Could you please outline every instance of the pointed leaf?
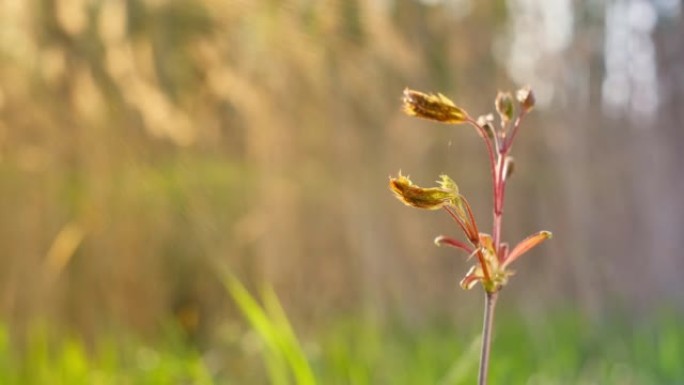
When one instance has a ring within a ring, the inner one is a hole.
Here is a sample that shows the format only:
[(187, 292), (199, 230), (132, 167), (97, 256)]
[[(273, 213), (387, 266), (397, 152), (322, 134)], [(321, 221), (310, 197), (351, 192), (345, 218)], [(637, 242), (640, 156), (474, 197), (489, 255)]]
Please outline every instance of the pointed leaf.
[(481, 270), (479, 266), (476, 265), (471, 267), (471, 268), (466, 275), (460, 282), (460, 285), (463, 289), (468, 290), (472, 289), (476, 283), (484, 278)]
[(548, 231), (541, 231), (537, 233), (529, 236), (518, 244), (508, 255), (502, 264), (502, 268), (504, 268), (512, 263), (522, 255), (542, 242), (547, 239), (552, 238), (552, 233)]
[(474, 253), (474, 249), (467, 244), (450, 237), (442, 235), (435, 238), (434, 243), (438, 246), (445, 245), (466, 251), (470, 254)]

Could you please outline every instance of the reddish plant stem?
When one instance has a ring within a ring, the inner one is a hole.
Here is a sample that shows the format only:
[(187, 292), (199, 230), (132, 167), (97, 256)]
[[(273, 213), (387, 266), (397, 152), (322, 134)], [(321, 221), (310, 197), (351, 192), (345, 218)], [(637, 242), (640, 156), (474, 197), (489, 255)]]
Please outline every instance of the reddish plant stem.
[(493, 228), (493, 243), (498, 255), (501, 241), (501, 231), (503, 207), (503, 198), (505, 187), (505, 182), (503, 174), (505, 159), (511, 144), (511, 142), (517, 132), (523, 113), (515, 120), (512, 135), (508, 138), (504, 139), (502, 144), (497, 146), (498, 150), (496, 156), (492, 145), (492, 141), (487, 134), (485, 129), (474, 120), (468, 116), (468, 123), (475, 127), (480, 135), (483, 139), (486, 145), (490, 166), (493, 190), (493, 209), (494, 213)]
[[(506, 158), (519, 129), (525, 110), (514, 121), (510, 137), (501, 137), (501, 143), (495, 135), (496, 147), (496, 157), (493, 150), (491, 139), (487, 136), (484, 128), (469, 118), (469, 123), (476, 127), (485, 142), (489, 158), (493, 185), (493, 223), (492, 228), (494, 248), (497, 256), (501, 255), (501, 240), (503, 209), (506, 183), (504, 172)], [(487, 381), (494, 312), (498, 294), (498, 288), (494, 288), (492, 292), (485, 290), (485, 304), (482, 337), (482, 346), (478, 379), (478, 385), (486, 385)], [(479, 251), (478, 257), (483, 268), (485, 277), (489, 275), (486, 268), (486, 264), (481, 262), (485, 259)]]
[[(482, 267), (483, 273), (485, 280), (489, 281), (491, 276), (488, 268), (486, 263), (484, 255), (480, 246), (479, 238), (475, 239), (469, 236), (470, 241), (476, 249), (477, 253), (476, 254), (479, 262)], [(452, 209), (447, 206), (443, 207), (462, 229), (466, 234), (471, 234), (471, 228), (460, 219), (452, 210)], [(470, 210), (469, 204), (465, 203), (470, 213), (471, 220), (473, 220), (472, 213)], [(473, 230), (476, 232), (477, 230)]]
[(483, 248), (478, 245), (477, 249), (476, 250), (476, 254), (479, 262), (482, 268), (483, 274), (485, 281), (490, 281), (491, 279), (491, 275), (482, 249)]
[(461, 220), (458, 215), (455, 214), (451, 208), (447, 206), (443, 206), (444, 210), (450, 215), (459, 226), (466, 235), (470, 235), (470, 231), (466, 224)]
[[(487, 134), (486, 130), (474, 120), (470, 117), (467, 117), (467, 122), (477, 129), (479, 134), (485, 142), (487, 149), (490, 166), (491, 176), (494, 189), (494, 193), (495, 197), (496, 197), (497, 181), (495, 152), (494, 151), (491, 140)], [(496, 198), (494, 204), (496, 204)]]
[(463, 202), (467, 212), (471, 226), (472, 234), (471, 234), (473, 238), (477, 239), (479, 243), (479, 230), (477, 227), (477, 225), (470, 205), (466, 198), (462, 196), (461, 198)]
[(491, 344), (491, 338), (493, 326), (493, 320), (496, 302), (498, 296), (498, 292), (489, 293), (485, 291), (485, 303), (482, 338), (482, 346), (478, 379), (478, 385), (486, 385), (487, 383), (489, 360)]
[(504, 168), (507, 151), (504, 146), (498, 156), (498, 167), (496, 171), (496, 186), (494, 189), (495, 194), (494, 199), (494, 205), (493, 212), (494, 216), (493, 223), (493, 239), (495, 250), (498, 252), (500, 248), (501, 240), (502, 221), (505, 186)]
[[(498, 146), (497, 157), (490, 153), (490, 162), (493, 172), (493, 222), (492, 229), (495, 254), (499, 257), (501, 246), (501, 240), (503, 208), (505, 189), (505, 182), (504, 170), (505, 162), (510, 146), (511, 141), (517, 132), (520, 121), (520, 117), (514, 122), (514, 128), (510, 138), (504, 138), (502, 144)], [(491, 339), (495, 306), (498, 296), (498, 287), (492, 292), (485, 290), (485, 304), (482, 337), (482, 346), (478, 379), (478, 385), (486, 385), (487, 383), (490, 351), (491, 347)], [(488, 148), (491, 148), (491, 144), (488, 144)]]
[(502, 152), (508, 153), (513, 142), (516, 136), (519, 129), (520, 124), (523, 118), (526, 114), (526, 111), (523, 110), (517, 117), (514, 122), (511, 134), (504, 142), (502, 148)]
[(497, 255), (499, 254), (501, 238), (502, 215), (494, 213), (493, 226), (493, 241), (495, 249), (497, 253)]

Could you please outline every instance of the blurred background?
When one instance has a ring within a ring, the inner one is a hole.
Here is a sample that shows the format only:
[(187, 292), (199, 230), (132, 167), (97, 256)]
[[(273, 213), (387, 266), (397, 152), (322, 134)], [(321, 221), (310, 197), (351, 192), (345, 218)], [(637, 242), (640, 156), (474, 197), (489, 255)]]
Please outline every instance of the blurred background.
[[(221, 271), (229, 270), (255, 294), (264, 283), (273, 287), (319, 376), (331, 375), (324, 383), (403, 383), (389, 374), (428, 371), (412, 383), (436, 383), (477, 334), (482, 304), (481, 291), (465, 292), (457, 285), (469, 266), (455, 250), (433, 246), (435, 235), (460, 235), (446, 214), (407, 209), (388, 192), (388, 176), (401, 170), (419, 184), (430, 185), (440, 173), (449, 173), (472, 203), (481, 228), (491, 232), (491, 190), (484, 146), (471, 127), (445, 126), (404, 116), (399, 109), (403, 87), (443, 93), (475, 116), (493, 111), (495, 92), (531, 84), (539, 105), (524, 123), (515, 147), (516, 171), (507, 191), (503, 238), (512, 243), (537, 230), (552, 230), (555, 237), (517, 262), (517, 273), (500, 297), (499, 359), (515, 354), (531, 340), (538, 342), (524, 365), (493, 366), (493, 377), (538, 383), (577, 381), (582, 372), (602, 383), (682, 383), (684, 288), (684, 203), (684, 152), (684, 21), (679, 0), (554, 1), (532, 0), (284, 0), (0, 0), (0, 313), (3, 383), (49, 383), (31, 375), (33, 366), (60, 361), (60, 341), (73, 340), (86, 374), (92, 366), (102, 340), (134, 339), (135, 360), (114, 365), (113, 373), (136, 372), (151, 365), (136, 343), (163, 352), (170, 339), (197, 354), (196, 360), (216, 383), (265, 383), (258, 344), (224, 286)], [(371, 356), (353, 349), (335, 373), (327, 349), (376, 332), (386, 336), (406, 362), (390, 357), (380, 336)], [(543, 358), (549, 351), (566, 352), (573, 362), (546, 378)], [(604, 365), (583, 361), (588, 351), (600, 351)], [(410, 369), (421, 356), (433, 366)], [(116, 377), (113, 383), (143, 383)], [(170, 376), (167, 383), (187, 383)]]

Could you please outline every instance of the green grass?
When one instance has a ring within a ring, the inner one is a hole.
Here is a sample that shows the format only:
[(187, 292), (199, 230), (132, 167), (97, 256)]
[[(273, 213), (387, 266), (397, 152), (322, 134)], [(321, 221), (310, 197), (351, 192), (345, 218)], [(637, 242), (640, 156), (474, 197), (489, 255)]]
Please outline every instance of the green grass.
[[(420, 384), (454, 385), (475, 383), (480, 343), (476, 329), (458, 327), (450, 322), (437, 322), (417, 328), (359, 318), (341, 320), (325, 330), (312, 345), (310, 359), (305, 359), (300, 345), (273, 291), (267, 288), (262, 293), (262, 305), (234, 278), (228, 277), (226, 285), (246, 318), (265, 343), (262, 355), (266, 361), (271, 384), (352, 384), (356, 385), (387, 384), (399, 385)], [(659, 315), (649, 322), (634, 323), (627, 317), (619, 317), (603, 322), (589, 322), (578, 314), (566, 313), (533, 322), (525, 322), (519, 317), (500, 314), (495, 328), (490, 379), (490, 384), (671, 384), (681, 382), (684, 376), (684, 330), (681, 316)], [(274, 356), (280, 371), (272, 370)], [(304, 371), (306, 376), (297, 375), (298, 371)]]
[(64, 338), (56, 340), (50, 335), (50, 331), (43, 327), (36, 327), (31, 330), (22, 346), (12, 346), (7, 327), (0, 327), (0, 384), (16, 385), (81, 385), (134, 384), (138, 385), (185, 384), (207, 385), (214, 384), (205, 364), (196, 351), (188, 348), (180, 348), (176, 341), (170, 341), (162, 348), (154, 348), (134, 341), (109, 338), (104, 338), (98, 342), (94, 348), (87, 348), (82, 340), (74, 338)]
[[(396, 385), (421, 384), (451, 385), (475, 383), (479, 345), (474, 328), (457, 328), (450, 322), (443, 320), (409, 328), (400, 322), (381, 322), (365, 317), (339, 319), (306, 341), (299, 340), (272, 290), (265, 288), (260, 296), (253, 296), (236, 280), (227, 280), (226, 284), (244, 315), (248, 325), (234, 338), (202, 351), (172, 333), (155, 347), (129, 337), (103, 337), (94, 343), (85, 344), (81, 339), (65, 337), (55, 338), (47, 327), (32, 328), (22, 343), (13, 338), (7, 327), (0, 327), (0, 384), (12, 385), (55, 384), (83, 385), (132, 384), (274, 384), (279, 385), (296, 384), (355, 385), (388, 384)], [(676, 384), (684, 380), (684, 330), (681, 316), (661, 315), (636, 327), (626, 318), (615, 317), (614, 322), (591, 323), (576, 314), (564, 314), (530, 323), (520, 318), (499, 315), (495, 332), (490, 384)]]
[(263, 352), (264, 361), (271, 385), (286, 385), (294, 382), (300, 385), (316, 385), (316, 380), (311, 367), (293, 330), (273, 290), (269, 287), (263, 288), (261, 297), (263, 304), (262, 306), (233, 275), (228, 275), (225, 280), (226, 287), (254, 330), (258, 333), (265, 345)]

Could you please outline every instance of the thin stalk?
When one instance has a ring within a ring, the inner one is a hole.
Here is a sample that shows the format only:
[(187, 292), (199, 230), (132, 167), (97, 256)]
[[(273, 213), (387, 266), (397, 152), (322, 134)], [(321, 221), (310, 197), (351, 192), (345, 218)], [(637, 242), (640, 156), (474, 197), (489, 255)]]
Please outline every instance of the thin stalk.
[(515, 120), (513, 124), (513, 128), (511, 134), (504, 142), (502, 150), (504, 152), (508, 152), (516, 136), (523, 118), (526, 115), (526, 111), (523, 110), (518, 116)]
[[(490, 166), (490, 171), (494, 189), (498, 188), (497, 187), (496, 164), (495, 152), (492, 145), (491, 140), (488, 136), (484, 128), (480, 125), (475, 120), (470, 117), (467, 118), (468, 123), (475, 127), (479, 134), (483, 139), (486, 145)], [(494, 193), (496, 196), (496, 191)], [(498, 142), (497, 145), (498, 148)]]
[[(450, 215), (459, 226), (466, 235), (468, 236), (470, 233), (469, 227), (467, 227), (465, 222), (448, 206), (443, 206), (444, 210)], [(470, 241), (470, 236), (469, 239)]]
[(501, 244), (501, 239), (502, 217), (502, 213), (496, 213), (495, 211), (493, 221), (494, 222), (493, 229), (493, 241), (496, 252), (499, 253)]
[[(482, 267), (485, 280), (489, 281), (491, 276), (484, 257), (482, 250), (480, 246), (479, 239), (474, 239), (469, 236), (470, 241), (476, 249), (477, 253), (476, 254), (479, 262)], [(447, 211), (452, 218), (456, 221), (463, 231), (467, 234), (471, 234), (472, 232), (470, 228), (454, 213), (452, 209), (447, 206), (444, 206), (445, 211)], [(469, 206), (466, 202), (466, 206), (470, 207)], [(472, 219), (472, 212), (471, 215), (471, 221)]]
[(501, 233), (503, 208), (505, 189), (505, 184), (506, 182), (503, 174), (504, 170), (505, 159), (507, 155), (507, 151), (498, 155), (498, 167), (496, 173), (496, 181), (494, 189), (494, 205), (493, 212), (494, 210), (493, 227), (493, 240), (495, 249), (498, 253), (501, 241)]
[(491, 337), (493, 326), (493, 321), (496, 302), (497, 300), (498, 292), (485, 292), (485, 305), (482, 338), (482, 345), (478, 381), (478, 385), (486, 385), (487, 383), (488, 370), (491, 342)]

